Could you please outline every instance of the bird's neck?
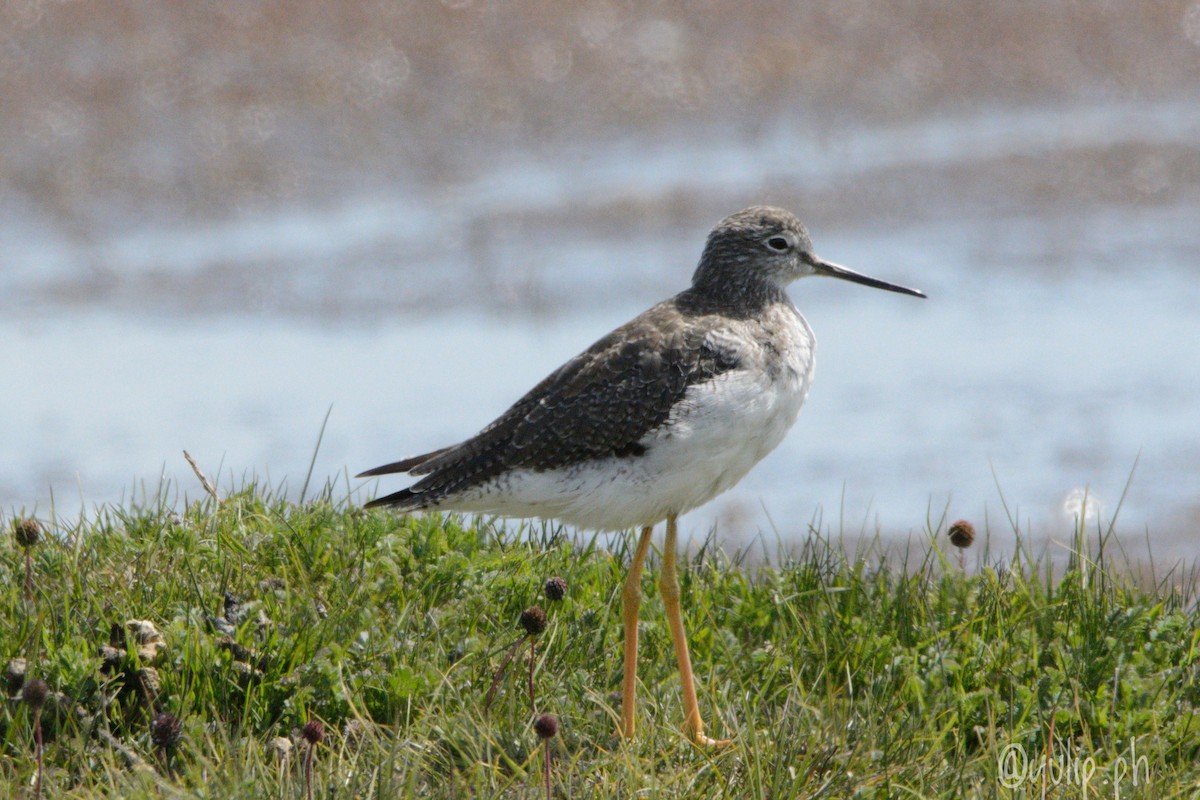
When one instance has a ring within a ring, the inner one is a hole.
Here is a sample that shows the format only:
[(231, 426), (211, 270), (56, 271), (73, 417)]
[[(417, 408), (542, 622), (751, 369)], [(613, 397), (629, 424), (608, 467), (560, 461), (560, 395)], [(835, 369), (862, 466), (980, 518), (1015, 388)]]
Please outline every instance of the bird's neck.
[(679, 306), (699, 314), (710, 314), (715, 313), (743, 319), (760, 317), (767, 309), (776, 304), (792, 304), (783, 289), (773, 285), (752, 285), (744, 287), (732, 287), (726, 284), (719, 287), (693, 286), (678, 296)]
[(764, 310), (777, 303), (791, 304), (783, 287), (759, 274), (746, 270), (716, 274), (712, 271), (705, 271), (703, 263), (694, 276), (692, 286), (681, 297), (701, 311), (723, 313), (731, 316), (750, 317), (760, 315)]

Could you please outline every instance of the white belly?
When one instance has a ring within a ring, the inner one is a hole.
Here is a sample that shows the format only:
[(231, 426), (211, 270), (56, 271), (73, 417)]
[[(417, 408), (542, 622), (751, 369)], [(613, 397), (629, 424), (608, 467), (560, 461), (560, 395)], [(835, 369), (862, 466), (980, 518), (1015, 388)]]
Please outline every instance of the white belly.
[(553, 518), (584, 529), (619, 530), (656, 524), (668, 516), (682, 514), (701, 505), (737, 483), (757, 463), (780, 443), (794, 422), (807, 395), (814, 368), (814, 342), (810, 331), (801, 319), (801, 329), (772, 372), (751, 368), (737, 369), (689, 389), (666, 423), (640, 440), (647, 450), (640, 456), (603, 459), (550, 471), (517, 470), (454, 500), (452, 509), (519, 517)]

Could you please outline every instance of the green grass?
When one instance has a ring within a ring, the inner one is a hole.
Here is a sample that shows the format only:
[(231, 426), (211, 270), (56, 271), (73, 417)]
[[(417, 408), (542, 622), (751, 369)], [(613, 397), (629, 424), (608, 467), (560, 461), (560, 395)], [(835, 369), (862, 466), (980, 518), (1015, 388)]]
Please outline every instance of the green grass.
[[(1069, 562), (1055, 566), (1020, 549), (1013, 563), (962, 568), (938, 529), (904, 558), (890, 557), (878, 542), (854, 553), (817, 535), (770, 566), (751, 566), (707, 543), (681, 563), (682, 594), (703, 712), (713, 735), (737, 738), (722, 752), (697, 751), (681, 735), (680, 693), (669, 634), (656, 591), (657, 557), (650, 562), (644, 584), (638, 740), (614, 739), (621, 677), (620, 589), (630, 549), (627, 540), (574, 537), (550, 527), (465, 527), (457, 518), (398, 518), (323, 499), (298, 507), (252, 487), (227, 498), (172, 507), (162, 499), (103, 511), (77, 524), (53, 526), (32, 551), (34, 603), (24, 598), (25, 555), (6, 528), (0, 551), (0, 662), (26, 658), (28, 679), (43, 678), (54, 693), (43, 710), (46, 797), (304, 797), (304, 743), (281, 760), (270, 743), (317, 718), (328, 732), (314, 754), (315, 797), (540, 797), (543, 752), (531, 728), (525, 650), (511, 665), (486, 716), (483, 699), (529, 605), (545, 606), (550, 624), (538, 642), (535, 681), (537, 710), (558, 714), (562, 731), (550, 744), (556, 797), (1040, 797), (1173, 797), (1191, 797), (1200, 783), (1200, 656), (1194, 582), (1182, 576), (1137, 581), (1107, 562), (1105, 540), (1066, 531), (1077, 547)], [(31, 708), (12, 698), (0, 710), (0, 796), (29, 797), (36, 768)], [(142, 664), (123, 627), (133, 619), (152, 621), (167, 644), (153, 665)], [(150, 739), (149, 722), (160, 711), (177, 715), (184, 729), (167, 769)], [(1035, 775), (1014, 790), (1003, 786), (998, 761), (1022, 748)], [(210, 619), (222, 617), (226, 592), (242, 604), (235, 631), (222, 635)], [(557, 574), (570, 584), (566, 599), (554, 604), (541, 595), (544, 580)]]

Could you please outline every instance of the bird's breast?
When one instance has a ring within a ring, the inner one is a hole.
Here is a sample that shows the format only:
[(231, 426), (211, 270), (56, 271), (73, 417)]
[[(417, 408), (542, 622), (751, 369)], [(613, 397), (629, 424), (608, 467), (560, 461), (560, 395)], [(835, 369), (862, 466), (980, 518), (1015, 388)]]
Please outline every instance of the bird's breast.
[(757, 319), (744, 325), (735, 334), (742, 346), (742, 363), (746, 374), (742, 377), (761, 395), (758, 403), (747, 402), (747, 412), (761, 405), (768, 412), (757, 420), (770, 428), (783, 423), (785, 433), (794, 421), (808, 393), (815, 367), (815, 336), (803, 316), (789, 303), (772, 305)]
[(784, 308), (751, 324), (726, 326), (710, 333), (706, 344), (737, 355), (738, 367), (689, 387), (681, 401), (675, 405), (666, 423), (640, 440), (646, 447), (645, 466), (663, 485), (678, 481), (677, 493), (687, 499), (679, 510), (695, 507), (733, 485), (782, 441), (792, 426), (807, 395), (815, 361), (813, 334), (795, 308)]

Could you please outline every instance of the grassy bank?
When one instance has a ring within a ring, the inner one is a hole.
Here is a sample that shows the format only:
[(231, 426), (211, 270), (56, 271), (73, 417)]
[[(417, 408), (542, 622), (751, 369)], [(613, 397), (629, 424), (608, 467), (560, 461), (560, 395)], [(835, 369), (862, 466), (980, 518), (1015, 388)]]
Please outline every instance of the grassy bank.
[[(456, 519), (402, 519), (323, 501), (298, 507), (251, 488), (222, 501), (112, 509), (73, 527), (48, 527), (28, 550), (16, 542), (9, 519), (0, 548), (0, 651), (11, 697), (0, 712), (0, 795), (33, 797), (37, 770), (35, 715), (44, 741), (43, 797), (303, 797), (309, 748), (314, 797), (540, 797), (544, 751), (532, 729), (527, 647), (521, 645), (485, 714), (485, 696), (520, 629), (517, 620), (531, 604), (545, 607), (549, 623), (537, 641), (533, 680), (536, 710), (558, 716), (559, 734), (548, 740), (555, 797), (1037, 797), (1190, 797), (1200, 783), (1199, 626), (1191, 580), (1169, 576), (1150, 586), (1111, 570), (1094, 536), (1058, 574), (1028, 559), (964, 570), (940, 530), (905, 563), (889, 563), (879, 546), (852, 555), (818, 538), (773, 567), (751, 569), (709, 545), (690, 553), (680, 578), (703, 709), (714, 735), (736, 737), (735, 745), (716, 753), (695, 750), (682, 738), (679, 690), (669, 634), (653, 584), (656, 558), (644, 584), (639, 736), (632, 744), (614, 739), (621, 675), (620, 592), (628, 543), (567, 536), (551, 528), (465, 527)], [(543, 596), (543, 582), (556, 575), (569, 585), (561, 602)], [(27, 687), (43, 679), (49, 693), (36, 714)], [(300, 729), (315, 720), (324, 726), (320, 742), (309, 746)], [(25, 598), (26, 552), (30, 557), (32, 598)]]

